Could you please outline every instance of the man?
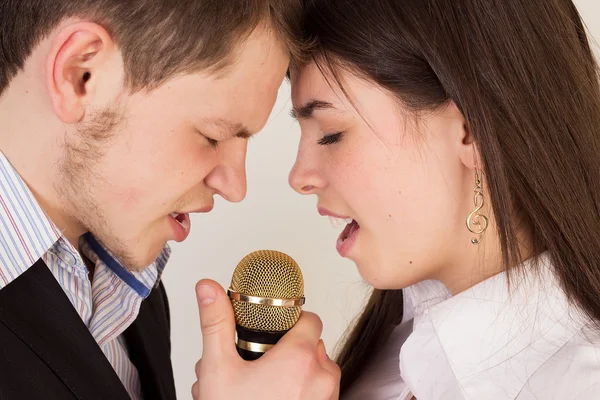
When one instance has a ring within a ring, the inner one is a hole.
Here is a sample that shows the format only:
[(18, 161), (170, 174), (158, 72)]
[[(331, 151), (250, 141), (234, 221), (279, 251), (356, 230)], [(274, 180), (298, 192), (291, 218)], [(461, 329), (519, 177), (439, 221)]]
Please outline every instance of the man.
[[(0, 264), (0, 399), (175, 399), (170, 355), (168, 302), (160, 277), (169, 257), (168, 240), (184, 241), (190, 231), (189, 213), (211, 211), (215, 194), (238, 203), (246, 194), (245, 161), (246, 139), (264, 127), (289, 64), (298, 52), (294, 39), (300, 34), (301, 10), (297, 0), (4, 0), (0, 2)], [(199, 366), (195, 397), (216, 399), (249, 383), (233, 379), (235, 372), (249, 365), (214, 356), (230, 350), (233, 320), (219, 286), (205, 280), (198, 286), (206, 357), (201, 363), (232, 374), (223, 374), (208, 388), (211, 371)], [(299, 366), (289, 355), (304, 354), (302, 365), (330, 391), (337, 371), (317, 345), (321, 327), (317, 317), (308, 314), (280, 347), (283, 359), (253, 364), (254, 382), (264, 389), (278, 370)], [(305, 394), (314, 381), (296, 378), (296, 393)], [(269, 389), (255, 398), (270, 398)]]

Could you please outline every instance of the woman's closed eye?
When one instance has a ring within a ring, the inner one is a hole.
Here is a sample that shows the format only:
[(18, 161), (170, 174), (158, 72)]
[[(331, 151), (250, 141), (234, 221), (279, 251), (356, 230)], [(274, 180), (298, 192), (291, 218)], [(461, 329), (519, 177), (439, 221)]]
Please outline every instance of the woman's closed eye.
[(321, 138), (318, 142), (319, 145), (323, 145), (323, 146), (327, 145), (331, 145), (337, 143), (342, 139), (344, 132), (336, 132), (338, 133), (327, 134)]

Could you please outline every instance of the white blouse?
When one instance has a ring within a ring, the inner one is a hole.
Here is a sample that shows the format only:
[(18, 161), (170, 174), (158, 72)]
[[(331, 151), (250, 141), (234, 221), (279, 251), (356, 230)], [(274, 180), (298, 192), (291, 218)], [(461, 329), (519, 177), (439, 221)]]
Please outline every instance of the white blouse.
[(593, 322), (569, 304), (553, 273), (548, 256), (542, 255), (540, 259), (541, 270), (537, 274), (525, 263), (522, 274), (513, 274), (509, 294), (506, 274), (502, 273), (490, 278), (455, 296), (451, 296), (443, 284), (437, 281), (424, 281), (405, 289), (404, 318), (383, 348), (342, 400), (410, 400), (413, 395), (419, 400), (560, 400), (600, 400), (600, 334), (595, 328)]

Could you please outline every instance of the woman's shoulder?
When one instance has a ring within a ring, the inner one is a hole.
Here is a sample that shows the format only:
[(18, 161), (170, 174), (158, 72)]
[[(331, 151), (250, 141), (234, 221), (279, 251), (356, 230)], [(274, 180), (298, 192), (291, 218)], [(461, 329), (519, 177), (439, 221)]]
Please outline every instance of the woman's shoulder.
[(600, 333), (595, 323), (591, 322), (577, 330), (573, 335), (560, 349), (550, 356), (531, 376), (518, 399), (530, 398), (534, 393), (538, 398), (551, 399), (567, 399), (590, 400), (600, 399)]
[[(428, 308), (422, 316), (417, 315), (413, 334), (408, 339), (400, 352), (404, 379), (428, 393), (436, 387), (436, 382), (425, 383), (424, 377), (437, 375), (436, 380), (456, 383), (469, 398), (477, 398), (482, 390), (493, 399), (527, 399), (531, 398), (560, 399), (580, 398), (566, 392), (600, 390), (600, 337), (591, 320), (582, 313), (569, 300), (555, 277), (547, 257), (540, 257), (539, 268), (524, 264), (524, 274), (514, 275), (509, 284), (507, 274), (500, 274), (440, 303)], [(596, 397), (585, 396), (580, 399), (600, 398), (600, 392)], [(558, 397), (551, 391), (565, 393)], [(525, 393), (534, 394), (538, 397), (520, 395)], [(419, 398), (419, 390), (414, 390), (415, 395)]]

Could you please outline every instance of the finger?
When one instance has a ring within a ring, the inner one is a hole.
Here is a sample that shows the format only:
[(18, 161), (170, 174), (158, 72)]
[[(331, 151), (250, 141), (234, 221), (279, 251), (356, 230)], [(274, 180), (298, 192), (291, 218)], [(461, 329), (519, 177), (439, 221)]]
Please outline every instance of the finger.
[(299, 319), (292, 329), (279, 341), (288, 344), (286, 345), (295, 344), (299, 342), (312, 346), (312, 349), (315, 349), (321, 335), (323, 328), (322, 320), (314, 313), (303, 311)]
[(339, 368), (335, 362), (331, 360), (327, 354), (323, 341), (319, 339), (316, 349), (316, 359), (320, 367), (313, 380), (306, 398), (326, 400), (338, 400), (339, 398), (340, 378), (341, 376)]
[(203, 341), (203, 358), (207, 363), (223, 357), (227, 357), (236, 354), (235, 345), (235, 320), (232, 306), (229, 298), (222, 287), (216, 282), (209, 280), (201, 280), (196, 286), (196, 290), (198, 303)]
[(335, 387), (331, 396), (329, 400), (338, 400), (339, 396), (341, 373), (339, 366), (328, 356), (323, 340), (319, 340), (317, 347), (317, 358), (322, 368), (329, 373), (335, 385)]
[(191, 391), (192, 395), (192, 398), (195, 400), (197, 400), (199, 395), (199, 381), (196, 381), (192, 387)]

